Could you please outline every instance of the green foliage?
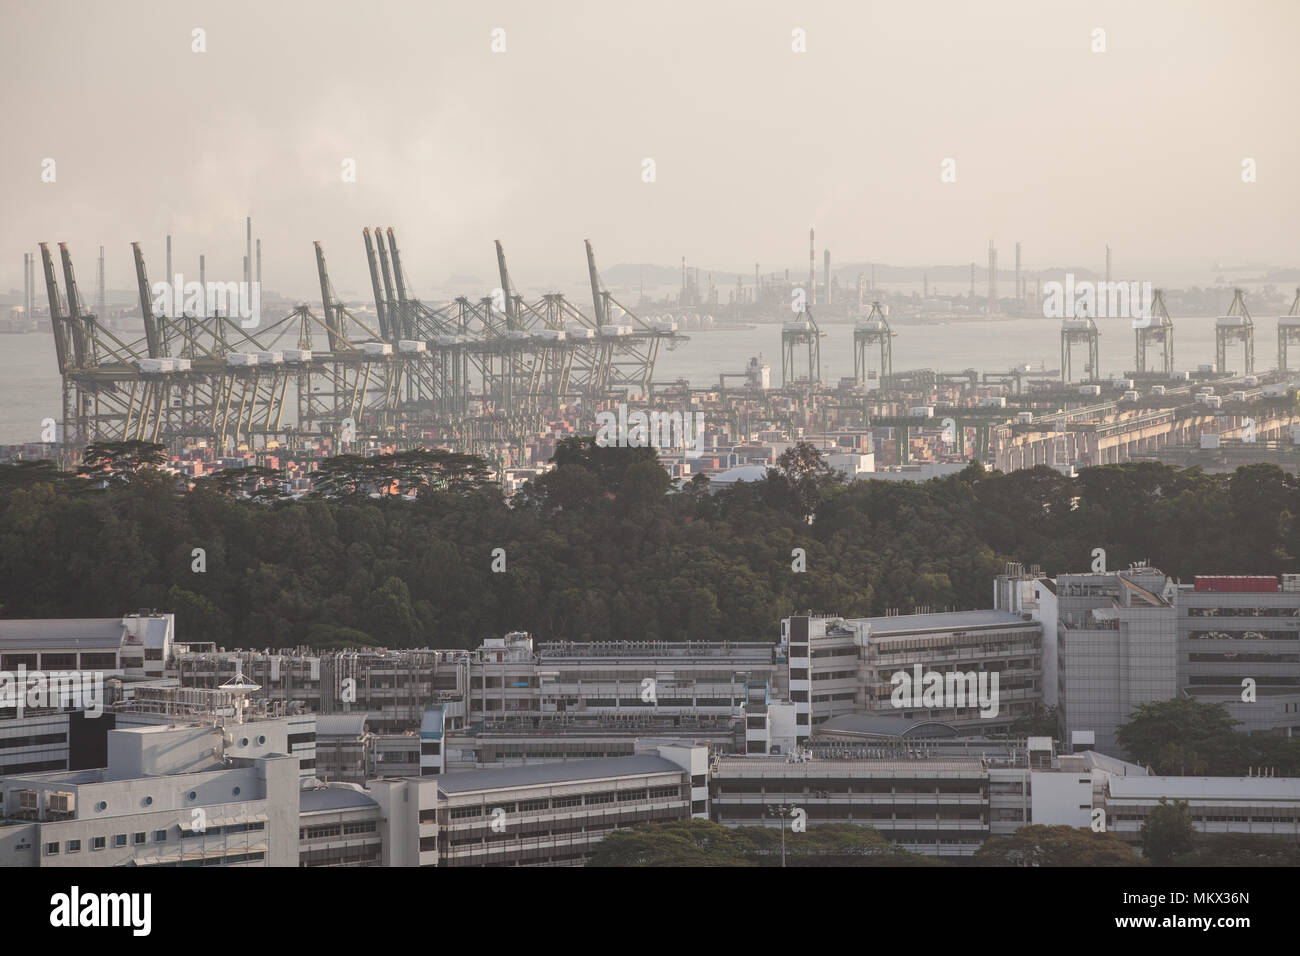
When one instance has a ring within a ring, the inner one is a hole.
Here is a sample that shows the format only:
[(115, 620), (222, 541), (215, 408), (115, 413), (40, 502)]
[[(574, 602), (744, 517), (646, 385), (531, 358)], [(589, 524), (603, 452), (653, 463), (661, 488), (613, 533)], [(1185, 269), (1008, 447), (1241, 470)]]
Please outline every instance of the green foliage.
[[(972, 467), (953, 477), (925, 483), (862, 481), (838, 484), (814, 453), (797, 448), (763, 479), (711, 494), (695, 479), (674, 494), (651, 448), (598, 447), (591, 438), (560, 441), (553, 470), (533, 481), (509, 504), (487, 481), (486, 465), (470, 456), (424, 449), (371, 459), (341, 457), (322, 463), (319, 495), (284, 501), (266, 472), (246, 469), (196, 482), (191, 492), (155, 467), (157, 447), (93, 447), (83, 478), (24, 463), (0, 466), (0, 605), (14, 617), (103, 617), (136, 607), (175, 608), (182, 616), (182, 638), (199, 633), (226, 646), (298, 646), (327, 626), (350, 629), (386, 646), (472, 647), (485, 637), (525, 628), (542, 640), (775, 640), (778, 619), (811, 607), (856, 617), (880, 614), (890, 607), (987, 607), (989, 582), (1010, 560), (1039, 564), (1049, 573), (1087, 568), (1092, 548), (1105, 544), (1111, 564), (1145, 558), (1169, 573), (1293, 570), (1296, 531), (1289, 519), (1266, 526), (1242, 518), (1263, 505), (1300, 514), (1300, 491), (1293, 478), (1266, 466), (1219, 477), (1147, 463), (1084, 470), (1074, 481), (1047, 467), (1005, 475)], [(806, 550), (809, 574), (790, 574), (790, 553), (795, 546)], [(507, 573), (491, 573), (491, 551), (507, 550)], [(206, 573), (191, 572), (193, 548), (206, 550)]]
[(119, 442), (101, 442), (89, 444), (83, 454), (83, 464), (77, 473), (97, 486), (124, 485), (143, 470), (160, 467), (167, 462), (165, 445), (135, 440)]
[(1190, 851), (1174, 858), (1169, 865), (1179, 867), (1300, 867), (1300, 848), (1292, 837), (1245, 834), (1214, 834), (1199, 838), (1197, 845)]
[[(614, 832), (601, 841), (588, 866), (643, 866), (658, 867), (681, 866), (781, 866), (781, 829), (757, 826), (732, 828), (704, 820), (691, 819), (645, 824)], [(800, 834), (785, 830), (786, 866), (941, 866), (946, 864), (897, 848), (873, 828), (848, 824), (813, 825)]]
[(1150, 766), (1158, 773), (1202, 773), (1206, 769), (1197, 752), (1198, 747), (1212, 738), (1233, 734), (1234, 723), (1224, 704), (1208, 703), (1185, 697), (1138, 705), (1128, 721), (1117, 728), (1116, 739), (1135, 762)]
[(686, 819), (662, 823), (648, 823), (613, 832), (601, 840), (587, 865), (597, 867), (645, 866), (652, 867), (676, 867), (751, 866), (756, 865), (745, 857), (747, 845), (738, 831), (706, 820)]
[(1031, 825), (1021, 828), (1011, 835), (989, 838), (974, 855), (973, 862), (983, 866), (1014, 867), (1036, 866), (1043, 867), (1100, 867), (1141, 866), (1145, 862), (1116, 834), (1066, 826)]
[(1192, 851), (1196, 832), (1187, 802), (1176, 800), (1171, 803), (1162, 796), (1157, 805), (1151, 808), (1141, 828), (1143, 852), (1146, 858), (1156, 865), (1166, 865), (1175, 857)]

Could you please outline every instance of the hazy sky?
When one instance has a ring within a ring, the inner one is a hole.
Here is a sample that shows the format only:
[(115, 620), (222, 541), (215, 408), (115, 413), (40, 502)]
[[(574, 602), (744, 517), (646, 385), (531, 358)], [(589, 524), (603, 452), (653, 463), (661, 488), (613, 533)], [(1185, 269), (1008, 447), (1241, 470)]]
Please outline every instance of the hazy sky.
[[(494, 238), (504, 241), (514, 280), (525, 289), (557, 284), (578, 299), (585, 237), (593, 240), (600, 264), (679, 261), (740, 272), (806, 269), (808, 225), (838, 262), (984, 263), (988, 238), (997, 239), (1002, 268), (1011, 268), (1014, 242), (1023, 239), (1027, 269), (1072, 264), (1101, 268), (1107, 240), (1121, 276), (1162, 281), (1162, 270), (1250, 260), (1283, 266), (1300, 265), (1300, 136), (1296, 120), (1300, 1), (1212, 2), (990, 0), (941, 2), (440, 2), (112, 2), (0, 0), (0, 288), (22, 287), (21, 255), (41, 240), (70, 242), (84, 291), (94, 280), (96, 245), (106, 244), (111, 286), (131, 285), (130, 240), (141, 240), (155, 281), (164, 273), (163, 236), (173, 232), (178, 266), (197, 279), (197, 254), (208, 254), (208, 279), (239, 279), (245, 214), (263, 241), (265, 286), (304, 298), (317, 294), (312, 240), (322, 240), (336, 288), (343, 296), (369, 293), (361, 226), (393, 225), (417, 293), (461, 274), (495, 286)], [(956, 160), (956, 183), (940, 182), (944, 157)], [(343, 159), (356, 159), (357, 182), (341, 182)], [(1242, 160), (1255, 159), (1257, 182), (1242, 183)], [(40, 181), (46, 157), (56, 160), (56, 183)], [(206, 53), (191, 52), (196, 27), (206, 30)], [(792, 52), (794, 29), (806, 30), (806, 53)], [(493, 29), (505, 30), (506, 52), (492, 53)], [(642, 182), (643, 159), (654, 159), (656, 182)], [(1095, 28), (1104, 29), (1106, 52), (1092, 53)]]

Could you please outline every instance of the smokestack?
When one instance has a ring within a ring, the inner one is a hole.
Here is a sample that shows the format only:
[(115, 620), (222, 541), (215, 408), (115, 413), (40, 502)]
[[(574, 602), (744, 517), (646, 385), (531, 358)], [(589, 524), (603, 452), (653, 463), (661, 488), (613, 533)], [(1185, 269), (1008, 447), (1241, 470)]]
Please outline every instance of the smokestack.
[(200, 253), (199, 260), (200, 280), (199, 278), (200, 285), (203, 291), (203, 304), (201, 314), (202, 317), (206, 318), (206, 307), (208, 299), (207, 295), (206, 278), (205, 256)]
[(166, 264), (167, 268), (166, 275), (167, 284), (171, 284), (174, 280), (173, 272), (172, 268), (173, 264), (172, 257), (172, 238), (169, 233), (166, 238)]
[(260, 237), (256, 242), (256, 280), (260, 287), (262, 279), (262, 250)]
[(243, 273), (245, 277), (245, 282), (249, 282), (248, 277), (250, 273), (250, 261), (247, 255), (243, 259)]
[(1111, 255), (1111, 248), (1107, 242), (1106, 247), (1105, 280), (1109, 287), (1111, 280), (1111, 266), (1112, 262)]
[(875, 264), (871, 263), (871, 279), (870, 290), (873, 297), (875, 296), (876, 290), (876, 279)]
[(244, 262), (244, 280), (247, 284), (251, 282), (251, 274), (250, 270), (252, 265), (253, 259), (251, 228), (251, 216), (246, 218), (246, 243), (247, 241), (246, 256)]
[(30, 292), (30, 253), (24, 253), (24, 262), (23, 266), (24, 282), (24, 318), (30, 321), (31, 315)]
[(928, 291), (928, 274), (923, 274), (923, 299), (928, 299), (929, 294)]
[(1017, 300), (1023, 299), (1023, 291), (1021, 273), (1021, 242), (1017, 241), (1015, 247), (1015, 296)]
[(973, 261), (970, 266), (970, 298), (974, 299), (975, 293), (975, 269), (976, 267)]
[(824, 275), (826, 295), (826, 304), (829, 305), (832, 303), (831, 275), (830, 265), (831, 255), (828, 249), (824, 251)]
[(996, 311), (997, 295), (997, 255), (993, 240), (990, 238), (988, 250), (988, 290), (987, 313), (991, 315)]
[(810, 227), (809, 237), (810, 247), (808, 301), (810, 305), (816, 305), (815, 266), (814, 239), (814, 229)]

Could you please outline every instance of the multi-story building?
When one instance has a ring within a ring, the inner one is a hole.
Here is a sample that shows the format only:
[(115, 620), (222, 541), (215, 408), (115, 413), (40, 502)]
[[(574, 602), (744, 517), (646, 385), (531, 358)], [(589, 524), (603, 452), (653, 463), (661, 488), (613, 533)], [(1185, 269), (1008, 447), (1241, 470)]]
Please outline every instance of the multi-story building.
[(260, 685), (256, 696), (287, 703), (296, 702), (313, 713), (365, 713), (373, 733), (401, 733), (419, 727), (427, 709), (441, 704), (451, 726), (462, 726), (469, 652), (461, 650), (396, 650), (374, 649), (326, 652), (318, 655), (304, 649), (280, 652), (217, 650), (210, 645), (181, 645), (172, 659), (172, 671), (184, 687), (217, 688), (239, 673)]
[(1244, 834), (1282, 837), (1300, 845), (1300, 778), (1250, 777), (1179, 777), (1133, 774), (1129, 775), (1107, 775), (1096, 805), (1104, 809), (1107, 828), (1132, 844), (1140, 844), (1142, 827), (1151, 811), (1162, 799), (1186, 801), (1195, 828), (1201, 835)]
[(579, 723), (587, 719), (597, 722), (616, 715), (734, 717), (745, 700), (746, 684), (757, 679), (774, 683), (781, 677), (775, 648), (772, 643), (698, 642), (647, 642), (543, 643), (535, 647), (531, 637), (524, 633), (486, 640), (470, 657), (468, 717), (471, 721), (564, 714)]
[(298, 864), (298, 758), (283, 755), (284, 730), (261, 724), (235, 725), (235, 733), (253, 735), (245, 747), (215, 726), (140, 727), (108, 733), (109, 763), (104, 769), (15, 775), (0, 779), (5, 825), (0, 826), (0, 866), (293, 866)]
[(243, 729), (229, 744), (242, 752), (263, 733), (252, 729), (255, 725), (267, 728), (268, 738), (279, 752), (297, 758), (300, 775), (308, 779), (316, 774), (317, 750), (317, 716), (290, 705), (288, 715), (282, 701), (260, 697), (248, 698), (259, 688), (239, 675), (216, 689), (176, 687), (174, 680), (142, 682), (128, 688), (122, 700), (113, 704), (110, 714), (117, 728), (190, 725), (197, 724), (210, 726), (217, 720), (226, 722), (242, 714)]
[(1241, 731), (1300, 736), (1300, 575), (1286, 574), (1281, 577), (1197, 575), (1191, 585), (1180, 585), (1175, 593), (1179, 686), (1181, 693), (1225, 705)]
[(659, 754), (539, 764), (520, 768), (467, 771), (438, 778), (437, 827), (439, 866), (581, 865), (590, 857), (597, 843), (614, 830), (645, 822), (708, 816), (707, 751), (703, 748), (667, 745), (659, 748)]
[(174, 615), (144, 610), (121, 618), (86, 619), (0, 620), (0, 670), (13, 673), (24, 667), (26, 671), (60, 672), (79, 671), (101, 674), (104, 678), (119, 677), (142, 679), (163, 677), (174, 639)]
[[(793, 617), (782, 621), (781, 644), (788, 667), (789, 698), (796, 707), (796, 730), (800, 744), (807, 742), (812, 728), (837, 716), (864, 713), (900, 714), (908, 719), (926, 717), (985, 734), (1007, 729), (1017, 718), (1035, 713), (1042, 705), (1042, 626), (1036, 621), (1001, 609), (942, 613), (927, 613), (860, 619), (833, 617)], [(997, 673), (996, 713), (989, 713), (972, 700), (920, 707), (907, 702), (900, 708), (895, 704), (896, 674), (911, 675), (918, 665), (924, 673), (988, 675), (984, 685), (992, 690), (992, 675)]]
[(710, 786), (713, 820), (731, 826), (778, 826), (797, 809), (806, 825), (840, 823), (870, 826), (901, 847), (925, 855), (970, 856), (991, 836), (1009, 834), (1029, 823), (1088, 827), (1092, 808), (1093, 770), (1089, 755), (1056, 755), (1051, 738), (1029, 738), (1028, 742), (986, 743), (985, 751), (928, 753), (914, 741), (912, 748), (877, 756), (873, 749), (843, 752), (832, 746), (815, 746), (812, 756), (777, 758), (720, 757), (711, 766)]
[(92, 619), (0, 620), (0, 775), (72, 769), (88, 769), (104, 765), (107, 732), (114, 727), (114, 718), (105, 711), (124, 686), (161, 677), (174, 639), (174, 616), (143, 611), (120, 618)]
[(1185, 585), (1142, 563), (1125, 570), (1045, 577), (1034, 568), (1027, 574), (1016, 564), (997, 580), (994, 597), (998, 607), (1031, 616), (1043, 626), (1045, 703), (1057, 706), (1061, 733), (1093, 732), (1099, 750), (1117, 753), (1116, 728), (1130, 719), (1137, 705), (1184, 696), (1224, 704), (1242, 732), (1291, 735), (1300, 730), (1300, 575), (1199, 575)]
[(300, 790), (299, 797), (298, 865), (302, 867), (319, 867), (384, 866), (384, 845), (385, 822), (383, 810), (374, 796), (359, 785), (336, 784), (331, 786)]
[(1171, 699), (1179, 694), (1173, 590), (1162, 572), (1142, 565), (1126, 571), (1061, 575), (1043, 586), (1054, 591), (1057, 607), (1058, 715), (1064, 731), (1087, 730), (1095, 733), (1097, 749), (1107, 753), (1117, 751), (1115, 732), (1139, 704)]

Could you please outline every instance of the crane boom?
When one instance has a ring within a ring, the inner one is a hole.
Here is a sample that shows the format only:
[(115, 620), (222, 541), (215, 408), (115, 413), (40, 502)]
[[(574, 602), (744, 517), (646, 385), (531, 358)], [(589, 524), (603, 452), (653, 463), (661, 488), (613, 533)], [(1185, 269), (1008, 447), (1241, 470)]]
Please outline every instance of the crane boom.
[(495, 243), (499, 272), (505, 307), (507, 329), (515, 330), (516, 326), (517, 309), (512, 292), (502, 244), (499, 239)]
[(131, 242), (132, 247), (142, 315), (149, 357), (154, 358), (166, 356), (165, 339), (159, 335), (157, 320), (152, 311), (152, 295), (142, 251), (138, 242)]
[(339, 332), (337, 320), (337, 312), (331, 301), (330, 286), (323, 252), (320, 241), (314, 242), (322, 299), (331, 353), (337, 351)]
[[(67, 324), (70, 328), (74, 354), (78, 365), (86, 364), (85, 331), (81, 323), (82, 315), (81, 302), (76, 283), (71, 257), (66, 244), (61, 242), (59, 246), (63, 267), (68, 306)], [(95, 357), (91, 355), (91, 364), (97, 364)]]
[(607, 324), (607, 319), (604, 299), (600, 291), (599, 282), (592, 246), (589, 240), (584, 240), (589, 269), (590, 282), (592, 291), (594, 307), (598, 326), (603, 326)]
[(393, 229), (388, 227), (387, 234), (392, 260), (393, 272), (397, 290), (399, 310), (398, 331), (400, 337), (409, 337), (407, 298), (404, 276), (401, 264), (399, 252)]
[(382, 294), (376, 256), (370, 233), (369, 227), (364, 227), (363, 233), (369, 270), (381, 334), (386, 340), (391, 338), (387, 323), (386, 304)]
[(41, 252), (48, 297), (52, 330), (55, 338), (56, 353), (59, 369), (61, 375), (66, 371), (68, 355), (68, 342), (67, 331), (62, 311), (59, 292), (52, 257), (46, 243), (39, 243)]

